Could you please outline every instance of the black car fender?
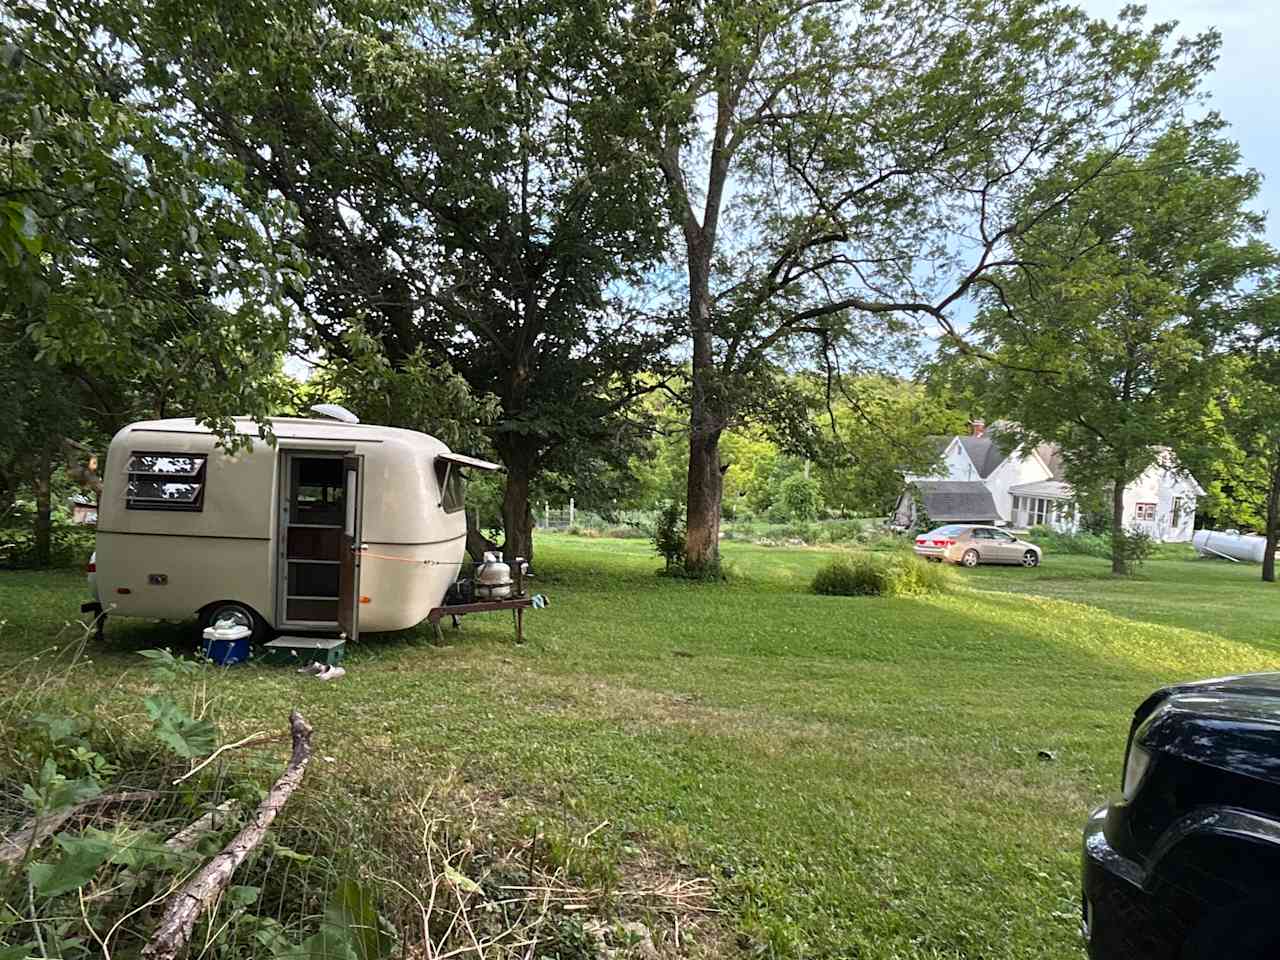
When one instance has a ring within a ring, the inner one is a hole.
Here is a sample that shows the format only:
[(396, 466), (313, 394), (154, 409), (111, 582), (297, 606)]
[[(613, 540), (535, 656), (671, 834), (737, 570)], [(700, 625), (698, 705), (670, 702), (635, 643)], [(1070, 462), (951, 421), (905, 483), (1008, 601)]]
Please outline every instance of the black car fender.
[[(1228, 922), (1227, 915), (1244, 909), (1253, 914), (1261, 904), (1280, 904), (1274, 879), (1280, 871), (1280, 820), (1251, 811), (1225, 806), (1199, 807), (1175, 821), (1158, 840), (1148, 860), (1144, 887), (1176, 904), (1179, 914), (1196, 924)], [(1280, 924), (1280, 915), (1271, 912), (1265, 919)]]
[(1265, 850), (1280, 856), (1280, 821), (1252, 811), (1222, 806), (1211, 806), (1196, 809), (1182, 817), (1169, 827), (1153, 849), (1150, 858), (1151, 872), (1159, 872), (1161, 864), (1178, 846), (1192, 839), (1218, 838), (1222, 840), (1243, 841), (1254, 850)]

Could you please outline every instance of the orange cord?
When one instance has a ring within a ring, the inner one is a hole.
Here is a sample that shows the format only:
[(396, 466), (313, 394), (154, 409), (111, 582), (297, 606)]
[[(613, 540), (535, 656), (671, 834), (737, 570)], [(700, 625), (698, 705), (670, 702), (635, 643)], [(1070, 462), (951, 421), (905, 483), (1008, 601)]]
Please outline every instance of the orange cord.
[(389, 560), (419, 565), (429, 565), (456, 566), (460, 563), (452, 562), (445, 562), (426, 559), (421, 560), (409, 558), (391, 556), (372, 553), (365, 549), (359, 551), (362, 556), (371, 558)]

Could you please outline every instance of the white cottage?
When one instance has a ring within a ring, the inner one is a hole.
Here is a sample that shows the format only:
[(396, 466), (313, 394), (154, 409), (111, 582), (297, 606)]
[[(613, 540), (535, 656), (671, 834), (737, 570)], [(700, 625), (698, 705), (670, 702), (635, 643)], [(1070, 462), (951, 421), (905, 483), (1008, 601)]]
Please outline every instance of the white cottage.
[[(910, 488), (899, 501), (895, 522), (907, 527), (911, 522), (917, 494), (930, 517), (937, 521), (995, 522), (1021, 528), (1044, 524), (1063, 531), (1074, 531), (1080, 522), (1072, 488), (1065, 478), (1062, 460), (1056, 448), (1046, 444), (1030, 450), (1018, 449), (1006, 455), (982, 420), (974, 420), (969, 435), (939, 438), (941, 463), (936, 473), (906, 476)], [(1182, 542), (1191, 540), (1197, 499), (1205, 493), (1195, 479), (1177, 466), (1170, 451), (1163, 451), (1161, 460), (1125, 489), (1124, 527), (1142, 530), (1161, 542)], [(982, 516), (954, 515), (958, 509), (961, 513), (978, 511)]]

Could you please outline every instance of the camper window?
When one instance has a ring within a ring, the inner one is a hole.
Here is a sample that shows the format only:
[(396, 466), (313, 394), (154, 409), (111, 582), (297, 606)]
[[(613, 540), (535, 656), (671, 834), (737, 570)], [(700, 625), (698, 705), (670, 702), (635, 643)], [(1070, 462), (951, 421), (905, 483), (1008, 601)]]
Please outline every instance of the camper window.
[(128, 465), (126, 509), (145, 510), (173, 510), (202, 511), (206, 461), (205, 455), (184, 454), (149, 453), (138, 452), (131, 455)]
[(333, 458), (296, 458), (294, 462), (295, 475), (293, 493), (293, 508), (292, 523), (299, 524), (337, 526), (342, 524), (344, 495), (344, 481), (342, 460)]
[(435, 466), (438, 481), (441, 491), (441, 506), (447, 514), (464, 509), (465, 479), (457, 465), (444, 461), (437, 460)]

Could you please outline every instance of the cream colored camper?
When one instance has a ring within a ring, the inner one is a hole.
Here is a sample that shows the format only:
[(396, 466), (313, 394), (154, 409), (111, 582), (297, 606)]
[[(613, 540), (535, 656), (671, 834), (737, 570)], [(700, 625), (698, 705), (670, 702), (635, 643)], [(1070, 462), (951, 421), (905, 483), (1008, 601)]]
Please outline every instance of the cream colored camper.
[(332, 631), (353, 639), (360, 633), (413, 627), (441, 604), (465, 557), (464, 468), (497, 469), (496, 465), (452, 453), (440, 440), (415, 431), (360, 423), (340, 408), (327, 408), (345, 419), (273, 419), (274, 447), (257, 437), (258, 426), (248, 418), (235, 421), (239, 433), (254, 437), (252, 449), (229, 454), (216, 446), (214, 435), (190, 418), (141, 422), (125, 427), (113, 438), (107, 457), (97, 530), (96, 592), (109, 615), (174, 619), (198, 615), (203, 626), (227, 619), (252, 627), (257, 640), (270, 631)]

